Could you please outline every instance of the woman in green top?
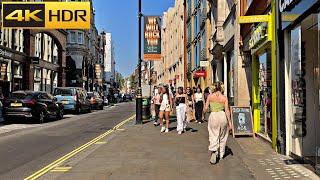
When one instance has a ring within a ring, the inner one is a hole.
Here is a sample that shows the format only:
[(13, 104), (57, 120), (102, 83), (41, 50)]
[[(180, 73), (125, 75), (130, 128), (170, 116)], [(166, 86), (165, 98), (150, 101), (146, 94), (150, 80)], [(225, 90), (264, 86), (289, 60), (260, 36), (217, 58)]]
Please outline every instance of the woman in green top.
[(217, 82), (213, 87), (213, 93), (208, 96), (204, 110), (206, 113), (210, 105), (210, 107), (211, 112), (208, 121), (209, 143), (210, 141), (209, 150), (213, 153), (211, 154), (210, 163), (215, 165), (217, 161), (217, 156), (220, 152), (219, 156), (221, 160), (224, 156), (226, 143), (228, 137), (228, 133), (231, 128), (231, 122), (228, 101), (227, 97), (222, 94), (223, 90), (223, 85), (221, 82)]

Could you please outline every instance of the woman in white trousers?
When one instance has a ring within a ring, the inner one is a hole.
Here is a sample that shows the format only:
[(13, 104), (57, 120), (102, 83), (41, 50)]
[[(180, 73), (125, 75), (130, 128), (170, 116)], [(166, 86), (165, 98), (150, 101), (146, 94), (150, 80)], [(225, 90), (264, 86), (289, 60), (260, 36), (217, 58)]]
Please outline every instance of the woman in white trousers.
[(223, 89), (223, 85), (220, 81), (214, 85), (213, 93), (208, 96), (204, 112), (205, 113), (210, 105), (210, 111), (211, 111), (208, 122), (209, 142), (209, 151), (211, 151), (210, 164), (216, 164), (218, 154), (221, 160), (224, 157), (227, 140), (229, 133), (230, 128), (231, 130), (231, 121), (229, 108), (228, 101), (227, 97), (222, 94)]
[(183, 87), (179, 87), (178, 90), (175, 100), (176, 106), (177, 124), (177, 128), (178, 134), (182, 134), (185, 130), (186, 126), (186, 108), (187, 110), (186, 101), (186, 96), (183, 92)]

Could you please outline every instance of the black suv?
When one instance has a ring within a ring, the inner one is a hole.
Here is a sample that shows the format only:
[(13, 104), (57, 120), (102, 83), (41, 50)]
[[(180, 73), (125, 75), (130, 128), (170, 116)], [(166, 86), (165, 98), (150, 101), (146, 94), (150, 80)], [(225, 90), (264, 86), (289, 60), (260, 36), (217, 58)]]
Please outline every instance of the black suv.
[(64, 114), (63, 109), (64, 109), (62, 104), (57, 102), (56, 98), (50, 94), (45, 92), (33, 91), (16, 91), (11, 94), (9, 98), (4, 101), (3, 106), (3, 116), (6, 123), (9, 123), (20, 118), (31, 119), (35, 120), (39, 123), (43, 123), (47, 117), (53, 116), (57, 119), (62, 119)]

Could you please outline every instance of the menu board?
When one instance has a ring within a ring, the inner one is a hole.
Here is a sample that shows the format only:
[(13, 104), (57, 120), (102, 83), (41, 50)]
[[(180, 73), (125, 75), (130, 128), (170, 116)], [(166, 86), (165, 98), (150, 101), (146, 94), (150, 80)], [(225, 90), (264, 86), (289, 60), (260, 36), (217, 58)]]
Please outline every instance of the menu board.
[(250, 135), (254, 136), (253, 127), (253, 121), (251, 107), (240, 107), (232, 106), (231, 109), (231, 113), (232, 127), (233, 137), (235, 137), (237, 135)]

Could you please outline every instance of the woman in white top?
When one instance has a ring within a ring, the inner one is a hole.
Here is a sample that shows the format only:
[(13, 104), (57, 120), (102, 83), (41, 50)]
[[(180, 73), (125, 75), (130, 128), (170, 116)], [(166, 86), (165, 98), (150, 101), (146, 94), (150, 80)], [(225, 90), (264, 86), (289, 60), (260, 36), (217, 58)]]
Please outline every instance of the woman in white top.
[[(169, 132), (169, 121), (170, 115), (172, 104), (172, 98), (169, 94), (169, 90), (168, 87), (162, 87), (161, 93), (161, 97), (160, 101), (161, 103), (160, 108), (159, 119), (160, 117), (161, 132)], [(163, 119), (167, 120), (166, 121), (166, 126), (163, 125)]]
[(197, 91), (194, 95), (195, 107), (195, 111), (196, 123), (197, 121), (200, 125), (201, 124), (203, 120), (203, 116), (202, 114), (205, 103), (204, 101), (204, 97), (202, 93), (202, 91), (200, 87), (199, 88), (198, 86)]

